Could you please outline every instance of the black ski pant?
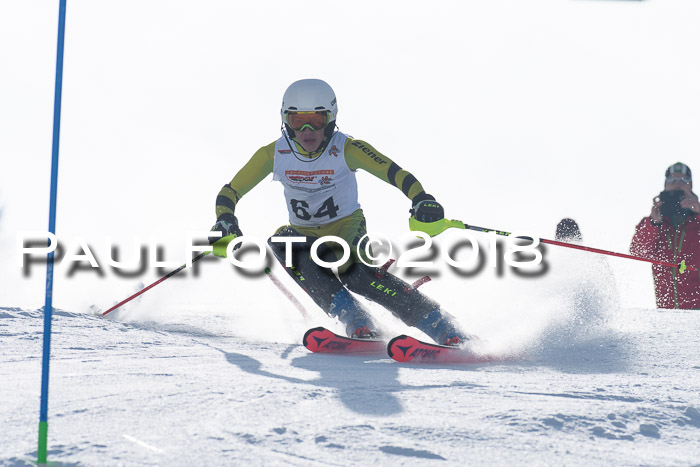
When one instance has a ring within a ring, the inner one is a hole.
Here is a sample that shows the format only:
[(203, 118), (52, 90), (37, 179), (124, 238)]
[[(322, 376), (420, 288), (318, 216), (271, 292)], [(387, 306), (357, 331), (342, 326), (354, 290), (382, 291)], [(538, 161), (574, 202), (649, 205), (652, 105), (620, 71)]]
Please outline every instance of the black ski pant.
[[(339, 280), (331, 269), (317, 265), (310, 256), (310, 246), (317, 238), (307, 237), (306, 243), (294, 243), (292, 247), (292, 267), (283, 268), (325, 313), (329, 313), (334, 295), (344, 287), (353, 292), (381, 305), (406, 324), (413, 327), (429, 313), (440, 308), (439, 304), (421, 293), (411, 285), (383, 269), (366, 265), (362, 263), (354, 263), (344, 271)], [(284, 267), (285, 261), (285, 244), (267, 241), (273, 253)], [(322, 244), (317, 251), (319, 258), (328, 262), (336, 261), (337, 257), (330, 248)], [(276, 236), (293, 236), (304, 237), (290, 225), (277, 231)]]

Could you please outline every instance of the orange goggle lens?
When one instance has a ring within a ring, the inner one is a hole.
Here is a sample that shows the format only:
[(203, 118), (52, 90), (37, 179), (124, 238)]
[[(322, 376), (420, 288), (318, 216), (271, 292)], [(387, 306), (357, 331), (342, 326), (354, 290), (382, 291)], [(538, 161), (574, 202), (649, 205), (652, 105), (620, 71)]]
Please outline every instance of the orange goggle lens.
[(328, 123), (328, 112), (323, 111), (321, 112), (291, 112), (287, 114), (287, 123), (292, 130), (297, 131), (303, 130), (307, 126), (314, 130), (319, 130), (324, 128)]

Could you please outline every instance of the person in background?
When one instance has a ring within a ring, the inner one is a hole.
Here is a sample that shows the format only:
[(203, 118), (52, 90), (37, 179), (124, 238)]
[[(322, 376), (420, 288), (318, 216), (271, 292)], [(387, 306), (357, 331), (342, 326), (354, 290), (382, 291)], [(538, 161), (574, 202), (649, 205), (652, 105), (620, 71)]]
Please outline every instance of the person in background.
[[(672, 165), (666, 170), (664, 191), (654, 198), (650, 215), (642, 219), (636, 227), (630, 248), (630, 254), (676, 264), (685, 261), (687, 266), (700, 267), (700, 205), (698, 197), (692, 190), (692, 176), (690, 168), (685, 164), (679, 162)], [(657, 308), (700, 309), (700, 275), (696, 270), (681, 274), (677, 269), (654, 264), (652, 268)]]

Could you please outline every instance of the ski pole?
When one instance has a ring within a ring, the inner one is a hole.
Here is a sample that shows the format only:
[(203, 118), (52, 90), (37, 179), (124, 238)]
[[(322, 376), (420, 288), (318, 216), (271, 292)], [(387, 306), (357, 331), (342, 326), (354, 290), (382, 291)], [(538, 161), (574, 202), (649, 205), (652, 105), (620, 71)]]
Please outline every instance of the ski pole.
[[(166, 275), (122, 301), (118, 303), (106, 311), (101, 314), (101, 316), (105, 316), (109, 313), (116, 309), (135, 298), (139, 296), (160, 283), (173, 276), (185, 268), (188, 264), (184, 264)], [(208, 254), (212, 251), (206, 251), (192, 258), (192, 264)]]
[[(461, 221), (444, 219), (430, 223), (423, 223), (412, 217), (409, 220), (409, 226), (412, 231), (422, 231), (431, 236), (435, 236), (449, 228), (469, 229), (485, 233), (493, 232), (498, 235), (510, 237), (511, 233), (505, 231), (469, 225)], [(601, 254), (625, 258), (670, 267), (678, 270), (681, 274), (687, 271), (699, 271), (696, 267), (687, 266), (684, 260), (677, 264), (646, 258), (575, 244), (540, 238), (540, 242), (542, 243)], [(519, 238), (528, 238), (526, 237), (516, 237)]]
[(300, 312), (307, 321), (309, 318), (309, 314), (305, 308), (297, 299), (279, 280), (272, 272), (270, 268), (266, 268), (265, 273), (269, 276), (272, 281), (277, 287), (294, 305)]

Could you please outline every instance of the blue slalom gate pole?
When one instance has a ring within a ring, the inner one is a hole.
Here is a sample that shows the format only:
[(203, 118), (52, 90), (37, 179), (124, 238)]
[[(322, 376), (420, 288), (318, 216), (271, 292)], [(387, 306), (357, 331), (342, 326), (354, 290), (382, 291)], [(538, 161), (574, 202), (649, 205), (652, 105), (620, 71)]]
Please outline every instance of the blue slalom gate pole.
[[(54, 252), (52, 251), (48, 253), (47, 262), (46, 285), (44, 312), (44, 322), (40, 415), (37, 462), (42, 465), (47, 463), (48, 409), (49, 373), (52, 308), (53, 279), (54, 269)], [(49, 233), (55, 234), (59, 146), (62, 84), (66, 6), (66, 0), (60, 0), (55, 85), (51, 178), (49, 220)]]

